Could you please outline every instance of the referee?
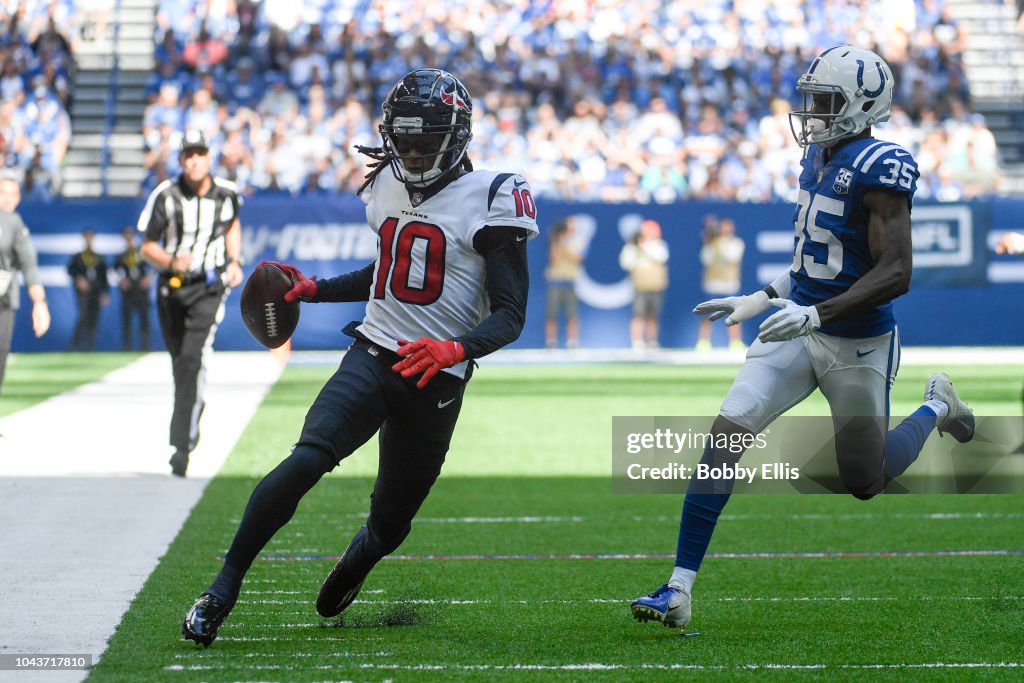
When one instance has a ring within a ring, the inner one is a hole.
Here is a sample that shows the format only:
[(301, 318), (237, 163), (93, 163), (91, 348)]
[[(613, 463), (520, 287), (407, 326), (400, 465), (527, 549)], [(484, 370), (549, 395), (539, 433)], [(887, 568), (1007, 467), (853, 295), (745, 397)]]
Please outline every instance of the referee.
[(198, 423), (204, 407), (202, 392), (205, 356), (212, 352), (213, 340), (230, 288), (239, 285), (243, 278), (240, 262), (241, 228), (239, 217), (240, 199), (233, 183), (211, 176), (209, 147), (201, 130), (190, 129), (184, 133), (179, 157), (182, 172), (178, 178), (162, 182), (151, 193), (139, 219), (138, 228), (144, 235), (141, 253), (160, 272), (157, 291), (158, 318), (166, 346), (171, 356), (175, 389), (174, 407), (170, 427), (170, 445), (175, 449), (170, 463), (174, 476), (185, 476), (190, 454), (199, 440)]

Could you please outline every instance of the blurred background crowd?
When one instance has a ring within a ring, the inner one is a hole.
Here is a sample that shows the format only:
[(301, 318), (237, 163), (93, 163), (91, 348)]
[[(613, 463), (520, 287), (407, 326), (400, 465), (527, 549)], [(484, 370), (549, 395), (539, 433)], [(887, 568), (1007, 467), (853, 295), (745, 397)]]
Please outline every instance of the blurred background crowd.
[[(794, 200), (800, 152), (790, 134), (788, 113), (795, 103), (795, 82), (812, 58), (825, 48), (845, 41), (873, 49), (886, 58), (898, 79), (892, 122), (874, 129), (876, 136), (901, 143), (915, 154), (922, 174), (917, 197), (956, 201), (993, 191), (1001, 171), (995, 141), (982, 116), (973, 113), (962, 60), (964, 36), (940, 0), (501, 0), (484, 3), (472, 0), (386, 2), (382, 0), (160, 0), (155, 67), (148, 86), (144, 127), (148, 176), (140, 193), (178, 172), (177, 143), (185, 127), (203, 128), (212, 144), (218, 174), (235, 180), (246, 193), (320, 194), (355, 191), (365, 172), (365, 159), (354, 151), (354, 144), (377, 144), (380, 103), (396, 80), (416, 66), (439, 66), (455, 72), (474, 96), (474, 140), (470, 152), (476, 168), (498, 168), (526, 173), (537, 195), (572, 200), (675, 202), (690, 197), (740, 201)], [(6, 14), (0, 130), (9, 165), (56, 177), (69, 133), (66, 114), (73, 44), (84, 35), (65, 2), (22, 2)]]
[(73, 3), (68, 0), (48, 2), (26, 0), (19, 2), (5, 2), (0, 8), (0, 157), (3, 167), (20, 169), (24, 196), (30, 199), (48, 200), (59, 185), (60, 171), (71, 136), (70, 120), (67, 113), (72, 98), (71, 87), (74, 77), (73, 47), (67, 37), (77, 35)]

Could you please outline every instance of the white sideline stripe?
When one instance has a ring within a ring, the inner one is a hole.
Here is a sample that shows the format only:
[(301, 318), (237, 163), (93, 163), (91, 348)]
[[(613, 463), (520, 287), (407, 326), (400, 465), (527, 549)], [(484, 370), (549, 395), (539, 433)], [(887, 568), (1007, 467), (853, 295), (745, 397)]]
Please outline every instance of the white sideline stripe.
[[(357, 668), (367, 670), (436, 671), (561, 671), (650, 670), (667, 671), (671, 670), (724, 671), (778, 670), (816, 670), (839, 669), (853, 670), (892, 669), (1007, 669), (1024, 668), (1024, 662), (966, 662), (890, 663), (864, 664), (808, 664), (752, 663), (729, 665), (677, 664), (616, 664), (589, 662), (574, 664), (520, 664), (502, 665), (480, 664), (418, 664), (414, 665), (383, 663), (367, 663), (353, 664)], [(288, 665), (266, 664), (248, 666), (249, 669), (268, 670), (326, 670), (336, 668), (332, 665), (318, 665), (298, 664)], [(221, 670), (219, 665), (170, 665), (163, 668), (167, 671), (208, 671)]]
[[(96, 381), (0, 420), (0, 517), (5, 520), (0, 542), (0, 602), (7, 618), (0, 620), (0, 642), (6, 652), (69, 652), (91, 654), (97, 662), (126, 609), (169, 546), (213, 475), (217, 472), (281, 369), (269, 354), (217, 352), (211, 362), (201, 445), (194, 453), (187, 480), (169, 476), (167, 439), (173, 393), (169, 357), (164, 353), (152, 353)], [(60, 675), (60, 681), (81, 681), (88, 672), (78, 671)], [(51, 608), (40, 609), (40, 599)]]

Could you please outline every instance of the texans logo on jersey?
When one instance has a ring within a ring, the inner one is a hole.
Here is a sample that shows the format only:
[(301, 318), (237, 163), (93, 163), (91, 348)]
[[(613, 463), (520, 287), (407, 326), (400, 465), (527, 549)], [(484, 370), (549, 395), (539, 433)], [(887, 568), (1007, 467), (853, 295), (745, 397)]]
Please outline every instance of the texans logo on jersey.
[(850, 169), (842, 168), (837, 173), (833, 185), (833, 190), (838, 194), (845, 195), (849, 193), (853, 178), (853, 173)]

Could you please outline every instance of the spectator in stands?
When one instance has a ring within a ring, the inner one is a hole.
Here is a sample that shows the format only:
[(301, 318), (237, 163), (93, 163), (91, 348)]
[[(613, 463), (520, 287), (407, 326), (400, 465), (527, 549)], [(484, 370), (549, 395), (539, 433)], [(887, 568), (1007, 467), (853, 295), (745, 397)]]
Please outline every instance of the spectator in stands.
[(172, 87), (175, 96), (173, 102), (177, 105), (179, 94), (188, 90), (191, 80), (188, 73), (173, 62), (159, 63), (157, 70), (147, 80), (144, 91), (147, 105), (154, 105), (160, 100), (165, 86)]
[(182, 131), (184, 122), (184, 113), (180, 106), (179, 98), (180, 94), (179, 88), (171, 82), (165, 82), (160, 88), (159, 94), (156, 102), (146, 106), (143, 117), (143, 135), (147, 139), (164, 126), (169, 126), (172, 132)]
[(102, 256), (94, 251), (93, 246), (95, 231), (91, 228), (86, 228), (83, 232), (84, 248), (81, 252), (74, 254), (68, 264), (67, 270), (76, 294), (78, 313), (78, 318), (73, 331), (70, 347), (71, 351), (93, 351), (97, 333), (101, 308), (106, 307), (109, 301), (109, 285), (106, 262)]
[(261, 74), (256, 73), (254, 60), (249, 57), (243, 57), (237, 61), (236, 69), (227, 75), (225, 90), (229, 112), (234, 113), (238, 108), (243, 107), (255, 110), (262, 99), (265, 91), (265, 84)]
[(182, 59), (185, 65), (192, 69), (209, 69), (215, 67), (228, 58), (228, 49), (226, 45), (216, 38), (210, 35), (204, 23), (200, 29), (198, 38), (185, 47), (182, 54)]
[(25, 94), (25, 89), (24, 80), (20, 72), (18, 63), (12, 58), (8, 57), (3, 63), (2, 72), (2, 77), (0, 77), (0, 99), (20, 104), (24, 100)]
[[(303, 134), (307, 124), (296, 115), (317, 85), (327, 90), (329, 109), (353, 98), (368, 118), (380, 115), (367, 104), (384, 96), (391, 83), (414, 64), (443, 58), (462, 65), (480, 104), (474, 127), (480, 168), (511, 158), (530, 169), (536, 195), (576, 199), (675, 201), (692, 196), (750, 201), (795, 199), (798, 189), (794, 169), (800, 153), (790, 136), (788, 114), (798, 68), (808, 53), (856, 35), (877, 44), (895, 70), (905, 69), (898, 99), (916, 125), (932, 110), (968, 123), (970, 101), (963, 70), (963, 35), (944, 6), (926, 3), (829, 3), (827, 12), (808, 0), (784, 0), (773, 12), (763, 13), (760, 3), (726, 3), (712, 11), (659, 0), (656, 11), (635, 3), (554, 3), (540, 11), (538, 3), (481, 7), (471, 19), (462, 4), (429, 7), (420, 0), (402, 5), (371, 0), (363, 13), (284, 3), (260, 6), (250, 1), (215, 3), (201, 13), (191, 2), (161, 0), (158, 21), (167, 59), (174, 60), (176, 37), (186, 37), (185, 50), (200, 54), (208, 41), (230, 42), (222, 67), (206, 74), (202, 84), (233, 113), (243, 106), (256, 109), (274, 131), (280, 118), (286, 119), (286, 135)], [(329, 173), (334, 191), (350, 191), (349, 134), (332, 135)], [(650, 174), (615, 155), (623, 140), (645, 152), (640, 165), (655, 164)], [(274, 142), (247, 134), (254, 156)], [(738, 148), (746, 139), (758, 146), (757, 155), (741, 155)], [(917, 195), (923, 199), (938, 182), (922, 182)], [(257, 191), (277, 191), (279, 183), (256, 184)], [(416, 36), (409, 29), (420, 17), (423, 28)], [(965, 182), (965, 195), (985, 190)], [(257, 85), (248, 85), (250, 61)], [(194, 60), (196, 74), (205, 66)], [(887, 140), (885, 125), (877, 133)]]
[(299, 100), (295, 93), (289, 89), (286, 77), (282, 74), (277, 72), (269, 72), (266, 77), (269, 87), (258, 105), (258, 111), (262, 117), (281, 117), (293, 115), (299, 110)]

